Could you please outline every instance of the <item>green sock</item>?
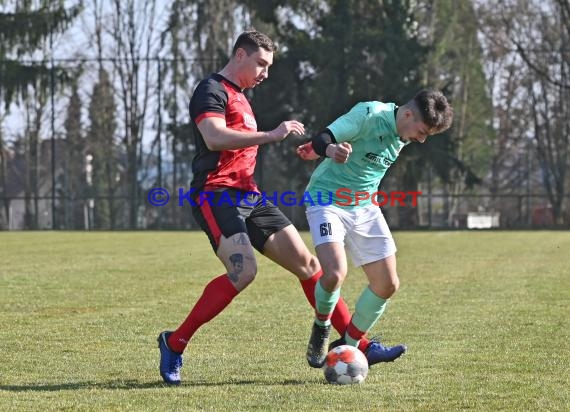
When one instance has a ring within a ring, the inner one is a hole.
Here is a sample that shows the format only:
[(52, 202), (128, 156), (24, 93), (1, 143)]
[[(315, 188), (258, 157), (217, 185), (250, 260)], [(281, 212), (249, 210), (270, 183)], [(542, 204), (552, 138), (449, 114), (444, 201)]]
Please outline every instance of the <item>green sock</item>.
[[(339, 299), (340, 295), (340, 287), (337, 289), (331, 292), (326, 291), (321, 285), (319, 280), (316, 285), (315, 290), (316, 310), (318, 314), (323, 315), (330, 315), (333, 311)], [(315, 321), (318, 325), (323, 326), (327, 326), (331, 324), (330, 317), (325, 320), (316, 317)]]
[[(371, 329), (381, 316), (384, 311), (387, 304), (387, 300), (378, 296), (367, 287), (366, 287), (357, 301), (354, 314), (351, 322), (359, 331), (367, 332)], [(345, 333), (345, 339), (347, 344), (356, 346), (359, 340), (357, 340)]]

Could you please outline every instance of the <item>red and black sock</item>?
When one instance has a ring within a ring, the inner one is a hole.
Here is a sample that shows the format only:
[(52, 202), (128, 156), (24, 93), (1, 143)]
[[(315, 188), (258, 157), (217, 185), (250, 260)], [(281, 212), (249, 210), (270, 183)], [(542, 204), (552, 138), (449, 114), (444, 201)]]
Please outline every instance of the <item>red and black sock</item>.
[(168, 345), (172, 351), (182, 353), (186, 347), (190, 339), (199, 327), (211, 320), (226, 308), (233, 299), (239, 292), (231, 282), (225, 273), (224, 274), (212, 280), (204, 289), (202, 295), (196, 303), (190, 313), (182, 324), (168, 337)]

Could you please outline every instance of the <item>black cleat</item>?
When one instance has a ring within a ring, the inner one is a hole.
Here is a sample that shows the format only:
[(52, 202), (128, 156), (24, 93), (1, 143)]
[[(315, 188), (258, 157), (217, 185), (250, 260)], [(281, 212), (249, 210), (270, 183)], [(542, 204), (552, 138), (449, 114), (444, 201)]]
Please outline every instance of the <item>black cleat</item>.
[(311, 335), (308, 345), (306, 356), (310, 366), (314, 368), (321, 368), (324, 364), (328, 350), (329, 338), (331, 329), (331, 325), (325, 326), (321, 326), (315, 323), (314, 322)]

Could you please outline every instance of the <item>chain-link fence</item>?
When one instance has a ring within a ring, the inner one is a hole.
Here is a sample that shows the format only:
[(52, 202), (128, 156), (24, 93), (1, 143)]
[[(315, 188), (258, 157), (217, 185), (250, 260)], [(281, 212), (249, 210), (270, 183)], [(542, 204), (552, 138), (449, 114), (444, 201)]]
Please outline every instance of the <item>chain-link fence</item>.
[[(96, 94), (94, 84), (102, 84), (102, 69), (112, 74), (119, 59), (62, 60), (55, 62), (71, 73), (80, 67), (74, 84), (83, 86), (75, 88), (50, 82), (45, 94), (27, 97), (28, 101), (0, 113), (0, 230), (121, 230), (144, 229), (196, 229), (188, 202), (179, 202), (177, 189), (187, 187), (191, 175), (190, 166), (194, 153), (194, 143), (188, 123), (187, 102), (194, 84), (189, 80), (185, 88), (166, 76), (166, 67), (187, 60), (148, 58), (138, 62), (149, 72), (148, 83), (134, 86), (146, 90), (146, 100), (138, 101), (136, 95), (120, 97), (120, 84), (108, 84), (108, 93), (115, 93), (116, 113), (109, 121), (117, 124), (110, 139), (93, 131), (93, 116), (109, 114), (105, 110), (97, 112), (97, 104), (106, 108), (101, 87)], [(529, 181), (519, 193), (514, 188), (508, 193), (488, 195), (482, 187), (474, 194), (446, 194), (435, 186), (432, 192), (418, 195), (415, 204), (389, 199), (382, 207), (391, 227), (403, 229), (428, 228), (456, 229), (465, 228), (570, 228), (569, 196), (564, 197), (561, 214), (556, 218), (548, 198), (537, 177), (540, 173), (528, 150), (519, 156), (522, 160), (516, 172), (521, 176), (519, 182)], [(286, 187), (305, 187), (308, 172), (287, 163), (291, 160), (280, 153), (273, 156), (261, 149), (257, 169), (260, 187), (269, 187), (278, 179), (285, 180)], [(279, 204), (280, 208), (299, 229), (307, 229), (303, 205)], [(151, 204), (147, 192), (153, 187), (165, 187), (172, 192), (170, 202), (160, 206)], [(280, 170), (269, 173), (278, 161), (289, 165), (284, 175)], [(142, 119), (134, 131), (132, 122), (138, 116)], [(127, 112), (138, 104), (140, 111)]]
[[(462, 195), (422, 194), (415, 196), (416, 200), (413, 205), (411, 198), (386, 199), (382, 209), (392, 229), (515, 229), (570, 228), (567, 224), (556, 222), (547, 197), (536, 195)], [(122, 230), (131, 229), (128, 223), (129, 203), (131, 199), (122, 196), (112, 198), (104, 197), (82, 198), (41, 197), (35, 198), (16, 197), (10, 198), (0, 198), (0, 228), (5, 230), (46, 229), (73, 230)], [(164, 195), (151, 199), (148, 192), (141, 195), (137, 206), (136, 229), (157, 230), (198, 229), (191, 215), (191, 203), (177, 193), (169, 193), (167, 202)], [(277, 195), (277, 203), (274, 192), (271, 198), (299, 229), (307, 229), (303, 205), (288, 198)], [(570, 213), (566, 211), (565, 222), (570, 221)]]

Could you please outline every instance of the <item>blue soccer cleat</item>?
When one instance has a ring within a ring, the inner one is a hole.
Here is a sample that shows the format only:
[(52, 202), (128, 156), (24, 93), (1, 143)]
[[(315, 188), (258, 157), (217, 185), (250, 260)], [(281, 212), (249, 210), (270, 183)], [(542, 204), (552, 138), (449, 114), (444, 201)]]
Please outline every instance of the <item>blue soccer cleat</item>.
[[(382, 362), (392, 362), (406, 352), (407, 348), (405, 345), (398, 345), (391, 347), (386, 347), (380, 343), (378, 338), (372, 338), (369, 343), (364, 353), (368, 361), (369, 366)], [(342, 337), (332, 342), (329, 347), (329, 351), (335, 347), (346, 344), (344, 337)]]
[(401, 344), (390, 347), (387, 347), (381, 344), (378, 339), (372, 338), (365, 351), (364, 352), (370, 366), (382, 362), (391, 362), (395, 360), (405, 353), (407, 349), (406, 346)]
[(160, 373), (165, 383), (175, 385), (180, 384), (180, 370), (183, 364), (182, 354), (176, 353), (169, 348), (167, 342), (169, 336), (172, 332), (165, 331), (160, 333), (157, 339), (160, 352)]

